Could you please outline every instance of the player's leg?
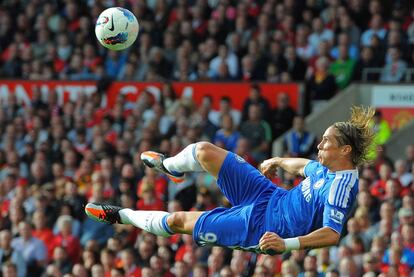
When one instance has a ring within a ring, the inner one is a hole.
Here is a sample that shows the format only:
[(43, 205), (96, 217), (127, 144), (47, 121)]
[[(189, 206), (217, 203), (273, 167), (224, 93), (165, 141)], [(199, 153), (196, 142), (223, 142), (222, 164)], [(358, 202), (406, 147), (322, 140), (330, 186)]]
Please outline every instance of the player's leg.
[(173, 181), (181, 182), (183, 177), (183, 173), (188, 172), (197, 172), (206, 171), (217, 178), (221, 167), (225, 158), (226, 158), (228, 151), (208, 142), (197, 142), (199, 143), (190, 144), (174, 157), (166, 158), (161, 154), (155, 152), (149, 151), (144, 152), (141, 154), (141, 158), (146, 165), (157, 170), (167, 174)]
[(192, 212), (178, 212), (170, 213), (162, 211), (148, 211), (125, 209), (119, 211), (121, 222), (124, 224), (131, 224), (137, 227), (157, 235), (168, 236), (172, 234), (178, 233), (183, 234), (192, 234), (196, 222), (203, 212), (198, 211)]
[(255, 168), (250, 165), (237, 155), (208, 142), (199, 142), (194, 144), (190, 144), (174, 157), (164, 159), (164, 155), (150, 151), (141, 153), (141, 158), (146, 165), (157, 170), (165, 173), (173, 180), (171, 176), (175, 177), (180, 176), (185, 172), (202, 171), (206, 171), (216, 178), (219, 188), (228, 199), (232, 205), (243, 205), (251, 203), (263, 195), (263, 193), (273, 192), (275, 186)]
[(196, 153), (196, 157), (198, 161), (204, 170), (209, 173), (217, 179), (221, 168), (225, 159), (229, 152), (211, 143), (207, 142), (201, 142), (197, 143), (195, 153)]
[(165, 236), (169, 236), (175, 233), (192, 234), (196, 222), (203, 212), (178, 212), (170, 213), (163, 211), (149, 211), (135, 210), (109, 205), (102, 204), (88, 203), (85, 208), (85, 213), (91, 218), (97, 221), (112, 224), (116, 223), (123, 224), (130, 224), (156, 235)]
[(175, 233), (188, 234), (192, 234), (196, 223), (199, 218), (203, 213), (204, 212), (197, 211), (194, 211), (190, 212), (175, 212), (170, 214), (167, 218), (167, 223), (170, 229)]

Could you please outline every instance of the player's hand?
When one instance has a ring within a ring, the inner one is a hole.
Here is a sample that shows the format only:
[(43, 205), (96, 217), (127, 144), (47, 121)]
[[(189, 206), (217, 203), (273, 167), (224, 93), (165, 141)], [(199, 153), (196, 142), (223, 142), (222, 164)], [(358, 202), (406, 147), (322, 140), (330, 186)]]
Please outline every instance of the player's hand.
[(285, 244), (283, 239), (275, 233), (271, 232), (266, 232), (261, 238), (259, 242), (259, 246), (262, 251), (268, 254), (272, 255), (281, 253), (285, 251)]
[(260, 164), (259, 169), (266, 178), (272, 179), (276, 176), (276, 172), (278, 165), (278, 157), (276, 157), (274, 158), (268, 159), (264, 161)]

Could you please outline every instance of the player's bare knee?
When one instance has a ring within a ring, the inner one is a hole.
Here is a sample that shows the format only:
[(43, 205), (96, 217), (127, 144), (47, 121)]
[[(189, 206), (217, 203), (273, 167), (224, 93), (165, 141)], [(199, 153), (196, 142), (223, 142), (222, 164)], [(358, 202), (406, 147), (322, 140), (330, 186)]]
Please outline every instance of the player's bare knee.
[(184, 227), (185, 217), (185, 213), (183, 212), (174, 212), (170, 214), (167, 219), (168, 226), (174, 231), (180, 230)]
[(214, 148), (214, 145), (209, 142), (198, 142), (196, 145), (195, 153), (196, 153), (197, 160), (202, 164), (208, 162), (209, 162), (211, 150)]

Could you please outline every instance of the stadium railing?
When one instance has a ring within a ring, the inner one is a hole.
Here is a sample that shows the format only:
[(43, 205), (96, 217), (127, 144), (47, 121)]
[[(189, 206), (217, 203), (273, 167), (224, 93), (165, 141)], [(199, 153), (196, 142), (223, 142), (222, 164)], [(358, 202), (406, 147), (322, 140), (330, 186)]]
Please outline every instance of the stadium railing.
[[(362, 82), (366, 82), (370, 81), (369, 76), (373, 75), (377, 78), (379, 79), (380, 76), (383, 69), (382, 67), (374, 67), (372, 68), (367, 68), (363, 69), (362, 74)], [(402, 82), (406, 82), (409, 83), (414, 82), (414, 68), (407, 68), (404, 74), (404, 79), (403, 77)]]

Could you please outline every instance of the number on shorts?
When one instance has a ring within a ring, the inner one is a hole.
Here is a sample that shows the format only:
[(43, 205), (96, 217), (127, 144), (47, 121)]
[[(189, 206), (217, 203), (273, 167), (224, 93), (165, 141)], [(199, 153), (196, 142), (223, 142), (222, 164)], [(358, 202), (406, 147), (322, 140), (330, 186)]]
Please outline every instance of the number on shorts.
[(209, 243), (214, 243), (217, 241), (217, 237), (216, 234), (209, 232), (210, 233), (200, 234), (199, 236), (201, 240), (206, 242)]

